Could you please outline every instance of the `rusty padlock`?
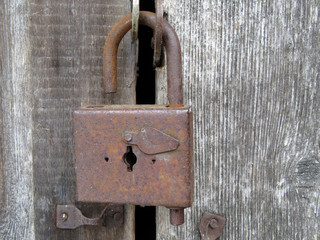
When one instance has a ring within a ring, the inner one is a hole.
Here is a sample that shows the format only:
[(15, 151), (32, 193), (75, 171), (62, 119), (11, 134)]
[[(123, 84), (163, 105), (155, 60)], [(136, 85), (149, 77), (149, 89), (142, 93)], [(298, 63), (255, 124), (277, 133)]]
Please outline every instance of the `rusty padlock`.
[[(168, 76), (168, 93), (169, 105), (120, 105), (90, 106), (79, 109), (74, 112), (74, 133), (76, 176), (76, 184), (77, 200), (81, 202), (89, 202), (131, 204), (146, 206), (164, 206), (170, 208), (170, 220), (173, 225), (184, 224), (184, 208), (190, 207), (193, 199), (192, 122), (192, 114), (189, 106), (183, 105), (182, 86), (181, 53), (179, 41), (174, 29), (164, 20), (163, 29), (163, 40), (166, 47)], [(106, 93), (116, 92), (117, 86), (117, 54), (118, 46), (122, 38), (131, 29), (131, 14), (128, 14), (118, 21), (111, 30), (106, 40), (103, 58), (103, 69)], [(155, 13), (141, 11), (138, 23), (154, 28), (156, 24)]]

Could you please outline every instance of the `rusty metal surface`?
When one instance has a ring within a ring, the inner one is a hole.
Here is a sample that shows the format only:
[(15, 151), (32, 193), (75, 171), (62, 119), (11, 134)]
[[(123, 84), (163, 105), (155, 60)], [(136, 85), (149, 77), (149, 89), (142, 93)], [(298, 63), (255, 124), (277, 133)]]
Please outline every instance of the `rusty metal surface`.
[[(193, 199), (193, 179), (192, 114), (189, 106), (183, 106), (181, 52), (179, 40), (174, 30), (163, 18), (162, 2), (159, 0), (157, 6), (157, 19), (155, 14), (150, 12), (139, 12), (139, 23), (155, 29), (154, 41), (156, 60), (161, 54), (162, 39), (166, 48), (167, 57), (168, 97), (170, 105), (166, 106), (92, 106), (74, 111), (74, 135), (76, 166), (76, 188), (78, 201), (85, 202), (129, 203), (138, 205), (165, 206), (170, 208), (170, 220), (173, 225), (184, 224), (184, 208), (191, 206)], [(132, 15), (128, 14), (118, 21), (111, 30), (106, 40), (103, 55), (103, 69), (105, 92), (117, 92), (117, 54), (118, 46), (122, 38), (132, 26)]]
[[(172, 208), (183, 208), (191, 206), (193, 198), (192, 128), (192, 115), (189, 106), (179, 105), (173, 107), (154, 105), (132, 105), (122, 106), (111, 105), (107, 106), (92, 106), (74, 111), (74, 132), (76, 179), (77, 200), (81, 202), (130, 203), (138, 205), (161, 206)], [(124, 140), (127, 132), (136, 132), (149, 127), (155, 128), (179, 141), (179, 147), (174, 151), (157, 154), (145, 154), (136, 146), (132, 145), (132, 151), (136, 158), (132, 171), (128, 171), (127, 167), (122, 158), (127, 150), (128, 145)]]
[[(173, 28), (169, 25), (167, 21), (163, 20), (163, 41), (166, 49), (167, 63), (168, 99), (170, 104), (183, 104), (182, 79), (181, 50), (179, 40)], [(132, 18), (131, 14), (127, 14), (116, 23), (109, 33), (105, 43), (103, 57), (103, 71), (105, 92), (108, 93), (116, 92), (117, 88), (117, 52), (119, 43), (125, 34), (131, 29), (132, 23)], [(153, 29), (156, 27), (156, 14), (154, 13), (144, 11), (140, 11), (139, 20), (139, 24), (145, 25)]]
[(199, 226), (201, 237), (202, 240), (214, 240), (218, 238), (221, 234), (223, 230), (226, 221), (225, 217), (220, 215), (214, 214), (208, 212), (204, 212), (202, 215)]
[(176, 226), (180, 225), (184, 223), (184, 208), (179, 208), (181, 209), (170, 209), (170, 223), (175, 226)]
[(162, 0), (156, 0), (156, 26), (154, 30), (152, 42), (153, 48), (154, 48), (153, 65), (155, 67), (161, 66), (161, 62), (163, 55), (162, 50), (162, 45), (163, 25), (163, 11)]
[(123, 225), (124, 220), (123, 215), (124, 217), (124, 209), (123, 205), (107, 205), (103, 210), (99, 217), (95, 218), (89, 218), (85, 217), (77, 207), (73, 205), (56, 205), (56, 227), (62, 229), (74, 229), (80, 226), (84, 225), (88, 225), (97, 226), (99, 225), (107, 227), (118, 227)]
[(146, 127), (148, 128), (143, 128), (136, 133), (137, 132), (127, 132), (124, 137), (125, 142), (130, 145), (137, 145), (141, 151), (147, 154), (157, 154), (172, 151), (178, 148), (180, 142), (176, 139), (156, 129), (151, 127)]

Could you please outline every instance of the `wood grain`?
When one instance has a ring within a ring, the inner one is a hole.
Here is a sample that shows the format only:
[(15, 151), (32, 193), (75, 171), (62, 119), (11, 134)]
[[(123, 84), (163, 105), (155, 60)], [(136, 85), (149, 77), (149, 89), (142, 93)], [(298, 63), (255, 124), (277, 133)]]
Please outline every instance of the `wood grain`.
[[(106, 229), (102, 227), (82, 227), (76, 230), (57, 230), (54, 224), (54, 212), (56, 204), (75, 202), (75, 187), (72, 132), (72, 113), (74, 109), (87, 104), (135, 103), (135, 46), (131, 45), (131, 40), (129, 35), (120, 45), (118, 60), (118, 92), (113, 95), (104, 95), (102, 85), (102, 52), (107, 33), (118, 19), (131, 10), (127, 1), (103, 1), (99, 0), (89, 1), (56, 1), (42, 0), (20, 1), (14, 0), (1, 2), (1, 93), (1, 152), (1, 185), (1, 214), (0, 235), (2, 239), (134, 239), (134, 207), (126, 206), (126, 222), (124, 228)], [(98, 214), (98, 210), (91, 213)]]
[(28, 10), (26, 1), (5, 1), (0, 2), (0, 74), (0, 103), (0, 117), (0, 141), (1, 145), (0, 152), (0, 190), (1, 194), (0, 199), (0, 233), (1, 239), (34, 239), (34, 215), (33, 206), (34, 202), (33, 191), (33, 160), (32, 151), (33, 147), (32, 140), (33, 136), (32, 129), (32, 111), (33, 101), (31, 75), (29, 71), (31, 66), (29, 46), (30, 43), (28, 34), (25, 30), (28, 24), (25, 20), (27, 16)]
[[(320, 134), (319, 52), (320, 48), (319, 1), (208, 1), (182, 1), (164, 0), (164, 7), (168, 14), (169, 21), (176, 30), (181, 41), (183, 57), (184, 91), (185, 103), (192, 105), (194, 116), (194, 153), (195, 187), (194, 206), (186, 211), (186, 223), (179, 227), (174, 227), (169, 224), (169, 213), (167, 209), (159, 207), (157, 211), (157, 240), (200, 239), (198, 226), (202, 212), (206, 211), (226, 214), (227, 222), (220, 239), (320, 239), (320, 156), (319, 152)], [(165, 82), (162, 69), (158, 74), (158, 102), (165, 102)]]

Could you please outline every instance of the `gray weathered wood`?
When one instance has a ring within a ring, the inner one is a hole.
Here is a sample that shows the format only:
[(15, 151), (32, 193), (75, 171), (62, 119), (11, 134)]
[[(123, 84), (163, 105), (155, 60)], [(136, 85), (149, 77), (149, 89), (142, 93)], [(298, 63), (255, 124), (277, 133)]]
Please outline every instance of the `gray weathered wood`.
[(34, 213), (33, 208), (34, 204), (33, 187), (33, 158), (32, 154), (33, 148), (32, 137), (33, 139), (32, 125), (33, 91), (30, 69), (31, 64), (30, 43), (27, 28), (28, 23), (26, 20), (28, 13), (27, 1), (9, 1), (5, 0), (0, 2), (0, 104), (0, 142), (1, 144), (0, 153), (0, 233), (1, 239), (34, 239)]
[[(157, 208), (157, 239), (165, 240), (200, 239), (198, 229), (201, 213), (207, 211), (226, 214), (227, 221), (224, 231), (220, 239), (300, 239), (320, 239), (320, 156), (319, 152), (320, 130), (319, 52), (320, 46), (319, 1), (209, 1), (182, 1), (164, 0), (164, 6), (168, 14), (169, 21), (175, 28), (181, 41), (183, 55), (184, 93), (185, 103), (191, 104), (194, 114), (194, 137), (195, 201), (193, 207), (186, 211), (186, 223), (179, 227), (170, 226), (168, 210), (164, 208)], [(158, 102), (163, 102), (165, 84), (159, 72)]]
[(1, 106), (0, 131), (1, 135), (0, 186), (1, 194), (0, 205), (1, 209), (0, 232), (0, 239), (134, 239), (134, 207), (126, 206), (126, 222), (124, 228), (106, 229), (102, 227), (82, 227), (76, 230), (57, 230), (54, 225), (54, 204), (75, 202), (75, 187), (72, 133), (72, 111), (81, 106), (91, 104), (118, 103), (135, 103), (135, 93), (134, 48), (128, 35), (120, 46), (118, 65), (119, 81), (118, 94), (106, 96), (102, 91), (102, 56), (104, 41), (109, 30), (118, 19), (130, 11), (130, 3), (125, 0), (100, 1), (61, 1), (37, 0), (25, 1), (16, 0), (0, 2), (1, 20), (0, 24), (1, 54)]

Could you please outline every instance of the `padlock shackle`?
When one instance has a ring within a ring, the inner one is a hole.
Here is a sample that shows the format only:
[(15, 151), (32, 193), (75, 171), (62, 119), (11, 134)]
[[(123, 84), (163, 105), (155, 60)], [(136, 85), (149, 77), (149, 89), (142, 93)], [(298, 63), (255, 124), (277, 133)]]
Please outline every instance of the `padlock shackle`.
[[(163, 41), (166, 49), (167, 67), (168, 100), (170, 104), (183, 104), (182, 79), (181, 50), (179, 40), (174, 30), (165, 19), (163, 22)], [(108, 35), (105, 43), (103, 55), (103, 65), (104, 87), (105, 93), (112, 93), (117, 91), (117, 53), (119, 44), (124, 35), (132, 28), (132, 13), (126, 15), (117, 22), (111, 30)], [(139, 16), (139, 24), (147, 26), (154, 29), (156, 25), (156, 14), (151, 12), (144, 11), (140, 11)]]

